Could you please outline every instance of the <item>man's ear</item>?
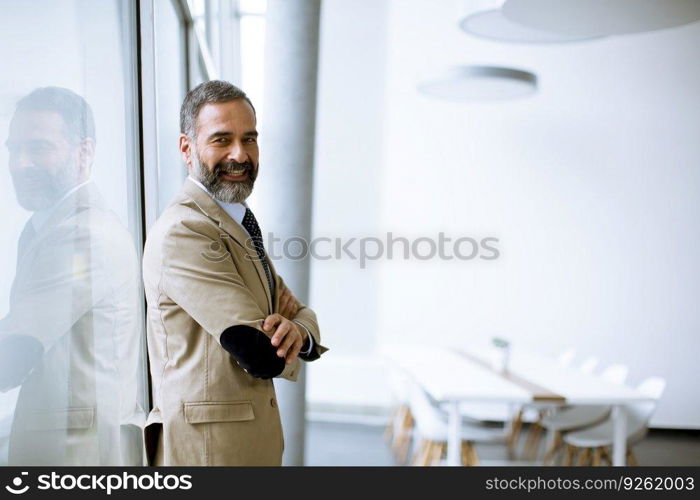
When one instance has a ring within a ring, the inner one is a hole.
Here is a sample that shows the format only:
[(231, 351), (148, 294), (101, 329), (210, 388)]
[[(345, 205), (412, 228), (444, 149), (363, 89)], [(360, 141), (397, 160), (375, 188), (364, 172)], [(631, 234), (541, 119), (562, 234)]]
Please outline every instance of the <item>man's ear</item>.
[(191, 157), (193, 150), (192, 145), (188, 136), (182, 133), (179, 138), (179, 147), (183, 161), (184, 161), (188, 168), (188, 172), (191, 171), (192, 165)]
[(86, 180), (90, 175), (91, 165), (93, 164), (95, 156), (95, 150), (96, 144), (94, 138), (85, 138), (80, 142), (79, 149), (79, 166), (81, 173), (81, 177)]

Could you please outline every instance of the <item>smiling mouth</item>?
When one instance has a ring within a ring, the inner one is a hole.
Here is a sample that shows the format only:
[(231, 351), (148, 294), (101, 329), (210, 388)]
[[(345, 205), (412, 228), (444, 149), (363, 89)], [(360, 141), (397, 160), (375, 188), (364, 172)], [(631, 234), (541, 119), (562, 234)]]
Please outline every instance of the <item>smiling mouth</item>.
[(229, 173), (222, 173), (220, 177), (224, 180), (230, 182), (239, 182), (248, 179), (248, 172), (246, 168), (234, 170)]

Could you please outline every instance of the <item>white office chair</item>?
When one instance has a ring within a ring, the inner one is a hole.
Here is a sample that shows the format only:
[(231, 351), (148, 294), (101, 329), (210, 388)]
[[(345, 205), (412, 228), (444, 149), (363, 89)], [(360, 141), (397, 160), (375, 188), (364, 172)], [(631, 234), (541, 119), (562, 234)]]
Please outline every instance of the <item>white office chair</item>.
[[(544, 430), (540, 423), (546, 414), (558, 411), (559, 408), (550, 404), (543, 403), (541, 404), (529, 404), (520, 406), (516, 411), (516, 415), (510, 425), (510, 436), (508, 442), (508, 453), (511, 458), (514, 458), (516, 454), (515, 450), (517, 446), (523, 424), (526, 423), (530, 424), (529, 430), (522, 454), (524, 458), (531, 460), (535, 460), (538, 453), (541, 435)], [(563, 369), (572, 365), (576, 352), (574, 348), (569, 347), (560, 353), (556, 358), (556, 364)], [(592, 363), (588, 359), (587, 363)], [(594, 369), (595, 365), (590, 368)]]
[[(553, 460), (564, 444), (562, 438), (563, 433), (594, 425), (605, 420), (609, 415), (612, 408), (608, 405), (573, 405), (547, 416), (542, 419), (541, 424), (549, 435), (549, 443), (542, 462), (546, 464)], [(600, 376), (602, 380), (617, 385), (622, 385), (627, 377), (628, 367), (621, 364), (613, 364), (605, 369)]]
[(585, 374), (592, 374), (595, 370), (598, 365), (598, 358), (594, 356), (590, 356), (583, 361), (579, 368), (580, 371)]
[(562, 367), (570, 366), (575, 356), (576, 351), (572, 348), (568, 348), (560, 353), (557, 359), (557, 364)]
[[(579, 465), (598, 465), (603, 461), (611, 462), (609, 450), (613, 443), (614, 423), (611, 418), (592, 427), (566, 434), (563, 439), (568, 446), (565, 464), (571, 464), (577, 451), (584, 449), (578, 460)], [(627, 422), (627, 458), (629, 465), (638, 465), (637, 461), (631, 448), (645, 437), (648, 431), (648, 424), (656, 408), (658, 400), (663, 393), (666, 383), (664, 379), (657, 377), (650, 377), (637, 386), (638, 391), (653, 399), (655, 401), (625, 405)]]
[[(416, 384), (412, 384), (410, 389), (409, 402), (411, 412), (415, 421), (415, 430), (420, 442), (414, 455), (413, 465), (435, 465), (440, 463), (447, 449), (448, 431), (448, 426), (445, 413), (431, 401), (429, 397), (421, 387)], [(461, 431), (462, 435), (462, 446), (461, 453), (463, 465), (478, 465), (479, 461), (473, 443), (505, 443), (506, 435), (504, 429), (495, 429), (469, 423), (463, 423)]]
[[(548, 404), (528, 404), (522, 406), (518, 409), (517, 414), (511, 424), (511, 432), (508, 444), (508, 453), (511, 458), (515, 457), (515, 451), (519, 438), (523, 423), (530, 423), (528, 435), (524, 446), (522, 456), (529, 460), (535, 460), (538, 453), (541, 436), (544, 429), (540, 424), (546, 414), (559, 411), (559, 407)], [(574, 348), (569, 347), (560, 353), (556, 358), (556, 362), (559, 367), (564, 368), (571, 366), (573, 362), (576, 352)], [(585, 362), (593, 370), (597, 361), (595, 358), (591, 358)]]
[(508, 422), (513, 416), (513, 412), (509, 403), (492, 403), (464, 402), (459, 405), (459, 409), (460, 413), (464, 419), (473, 423), (498, 422)]
[(389, 384), (391, 393), (393, 410), (384, 433), (385, 440), (389, 442), (397, 462), (404, 464), (407, 460), (412, 438), (412, 434), (414, 423), (409, 404), (409, 396), (410, 380), (404, 372), (395, 368), (391, 368), (389, 374)]

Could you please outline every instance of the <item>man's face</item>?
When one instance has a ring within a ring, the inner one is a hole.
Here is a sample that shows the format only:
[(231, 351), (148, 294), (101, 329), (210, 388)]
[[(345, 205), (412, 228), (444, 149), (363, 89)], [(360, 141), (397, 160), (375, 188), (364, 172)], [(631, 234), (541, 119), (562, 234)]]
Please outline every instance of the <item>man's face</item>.
[(9, 153), (9, 167), (19, 204), (27, 210), (35, 211), (49, 208), (61, 199), (64, 194), (81, 181), (81, 145), (79, 140), (71, 138), (67, 132), (63, 118), (58, 113), (51, 111), (20, 111), (15, 114), (10, 125), (9, 136), (6, 143)]
[(190, 175), (202, 183), (217, 200), (229, 203), (242, 202), (251, 194), (258, 171), (259, 152), (257, 143), (256, 118), (252, 108), (243, 98), (227, 102), (206, 104), (200, 109), (196, 122), (196, 137), (194, 143), (186, 136), (181, 137), (180, 148), (187, 164)]

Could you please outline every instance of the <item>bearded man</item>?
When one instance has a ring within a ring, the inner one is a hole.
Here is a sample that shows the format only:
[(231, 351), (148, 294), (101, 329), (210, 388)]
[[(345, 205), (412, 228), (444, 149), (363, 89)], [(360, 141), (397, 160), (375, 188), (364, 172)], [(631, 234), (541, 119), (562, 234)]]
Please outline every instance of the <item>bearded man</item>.
[(144, 253), (143, 272), (147, 299), (148, 343), (153, 404), (145, 432), (147, 455), (151, 465), (281, 465), (283, 437), (272, 378), (281, 377), (294, 381), (299, 371), (299, 359), (315, 361), (327, 349), (321, 345), (315, 313), (298, 301), (277, 274), (264, 249), (260, 227), (245, 200), (251, 194), (258, 171), (259, 152), (255, 110), (245, 93), (228, 82), (208, 81), (188, 92), (180, 112), (180, 151), (190, 173), (179, 194), (149, 232)]

